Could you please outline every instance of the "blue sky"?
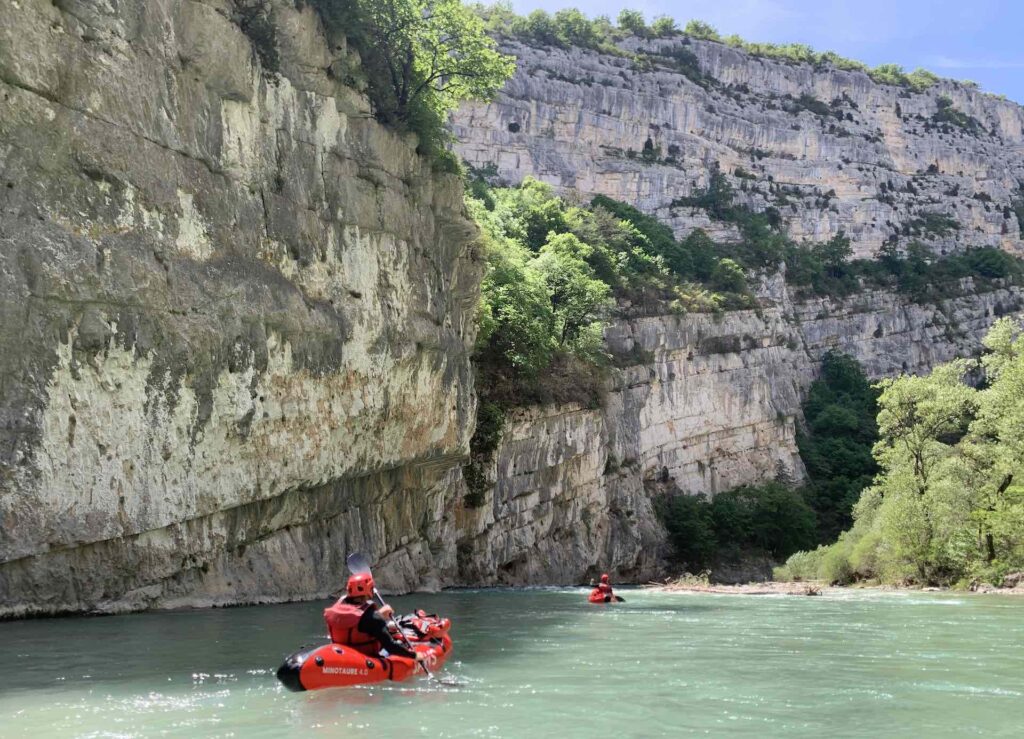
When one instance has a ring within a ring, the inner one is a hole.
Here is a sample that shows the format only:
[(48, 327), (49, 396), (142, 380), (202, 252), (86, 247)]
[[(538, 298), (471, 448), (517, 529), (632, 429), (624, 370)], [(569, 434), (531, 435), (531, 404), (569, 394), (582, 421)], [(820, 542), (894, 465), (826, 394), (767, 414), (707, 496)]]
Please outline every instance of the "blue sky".
[(606, 14), (614, 18), (624, 6), (642, 11), (649, 20), (660, 14), (670, 15), (682, 24), (693, 17), (709, 22), (725, 34), (735, 33), (751, 41), (802, 42), (822, 51), (827, 50), (874, 65), (894, 61), (910, 70), (921, 65), (944, 77), (974, 80), (986, 91), (1002, 94), (1024, 104), (1024, 1), (1007, 0), (817, 0), (511, 0), (517, 12), (524, 14), (539, 7), (551, 11), (564, 7), (578, 7), (590, 16)]

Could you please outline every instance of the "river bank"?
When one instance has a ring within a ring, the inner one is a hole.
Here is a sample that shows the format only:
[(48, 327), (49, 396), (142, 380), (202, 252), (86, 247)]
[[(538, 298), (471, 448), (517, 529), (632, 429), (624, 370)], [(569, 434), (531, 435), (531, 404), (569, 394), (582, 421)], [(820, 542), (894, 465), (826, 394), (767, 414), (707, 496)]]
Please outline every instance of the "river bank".
[(817, 596), (829, 592), (862, 591), (918, 593), (943, 593), (961, 595), (997, 595), (1024, 596), (1024, 581), (1016, 581), (1012, 587), (998, 587), (985, 583), (975, 585), (968, 589), (864, 584), (841, 586), (832, 586), (822, 581), (769, 581), (740, 584), (713, 584), (704, 578), (688, 575), (675, 579), (669, 579), (663, 582), (651, 582), (641, 587), (645, 590), (652, 592), (677, 593), (703, 593), (737, 595), (784, 595)]

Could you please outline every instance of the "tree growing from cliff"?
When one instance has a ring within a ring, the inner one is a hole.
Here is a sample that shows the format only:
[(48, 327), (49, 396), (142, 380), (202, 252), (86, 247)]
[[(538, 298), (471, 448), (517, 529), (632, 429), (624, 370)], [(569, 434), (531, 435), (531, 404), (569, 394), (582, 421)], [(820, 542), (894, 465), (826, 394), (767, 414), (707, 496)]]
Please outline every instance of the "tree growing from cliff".
[(494, 41), (486, 35), (482, 19), (459, 0), (313, 0), (326, 23), (335, 25), (349, 38), (360, 54), (376, 116), (384, 122), (409, 128), (420, 134), (423, 148), (435, 150), (445, 137), (444, 126), (448, 112), (465, 99), (490, 99), (514, 72), (514, 59), (498, 52)]
[(643, 14), (639, 11), (628, 9), (623, 9), (618, 16), (617, 21), (619, 28), (628, 33), (630, 33), (642, 38), (648, 36), (648, 29)]

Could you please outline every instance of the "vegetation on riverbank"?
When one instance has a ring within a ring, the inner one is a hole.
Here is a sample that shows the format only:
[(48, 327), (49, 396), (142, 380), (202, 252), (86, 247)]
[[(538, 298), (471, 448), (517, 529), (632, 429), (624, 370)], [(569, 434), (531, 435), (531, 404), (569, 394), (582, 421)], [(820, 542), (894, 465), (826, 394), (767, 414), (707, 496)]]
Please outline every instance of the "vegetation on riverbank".
[[(1024, 403), (1024, 341), (1019, 323), (1003, 318), (994, 325), (984, 342), (988, 351), (979, 362), (961, 359), (939, 367), (926, 377), (905, 377), (881, 381), (878, 419), (880, 439), (873, 450), (880, 472), (854, 508), (855, 523), (834, 545), (794, 554), (776, 574), (783, 579), (819, 579), (839, 583), (867, 580), (885, 583), (944, 586), (982, 581), (998, 584), (1008, 572), (1024, 569)], [(984, 381), (978, 386), (967, 381), (983, 372)]]
[(864, 487), (871, 482), (875, 469), (870, 450), (878, 435), (875, 420), (877, 394), (854, 359), (836, 352), (825, 355), (820, 376), (812, 385), (803, 407), (807, 427), (798, 434), (798, 447), (809, 476), (805, 484), (797, 488), (785, 479), (756, 486), (748, 486), (717, 494), (712, 500), (677, 490), (657, 498), (657, 511), (668, 533), (677, 567), (694, 572), (751, 557), (768, 557), (778, 561), (802, 549), (832, 541), (852, 521), (852, 508)]

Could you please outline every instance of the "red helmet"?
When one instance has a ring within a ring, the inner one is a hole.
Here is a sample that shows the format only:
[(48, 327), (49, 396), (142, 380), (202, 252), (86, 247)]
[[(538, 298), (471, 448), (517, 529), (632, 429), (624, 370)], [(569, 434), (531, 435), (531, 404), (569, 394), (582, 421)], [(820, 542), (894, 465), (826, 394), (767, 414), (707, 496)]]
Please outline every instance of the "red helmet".
[(607, 574), (602, 574), (600, 580), (603, 583), (607, 583), (609, 580), (609, 575)]
[(362, 596), (369, 597), (373, 595), (374, 583), (372, 576), (366, 573), (358, 573), (352, 575), (347, 582), (347, 594), (349, 597)]

